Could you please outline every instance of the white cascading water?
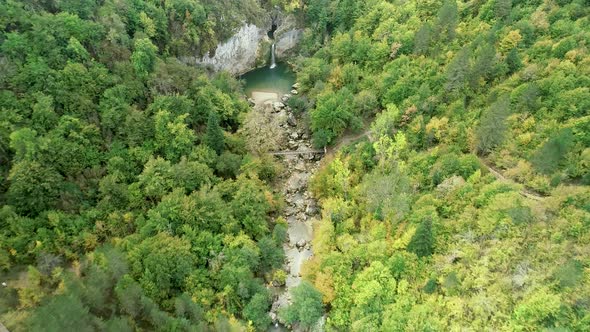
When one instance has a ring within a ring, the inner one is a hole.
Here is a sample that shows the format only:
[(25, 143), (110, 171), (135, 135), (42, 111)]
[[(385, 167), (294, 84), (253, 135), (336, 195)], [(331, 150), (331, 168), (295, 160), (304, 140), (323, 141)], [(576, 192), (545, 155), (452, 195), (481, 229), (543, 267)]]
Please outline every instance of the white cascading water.
[(274, 69), (276, 67), (275, 52), (275, 46), (274, 42), (271, 46), (271, 60), (270, 69)]

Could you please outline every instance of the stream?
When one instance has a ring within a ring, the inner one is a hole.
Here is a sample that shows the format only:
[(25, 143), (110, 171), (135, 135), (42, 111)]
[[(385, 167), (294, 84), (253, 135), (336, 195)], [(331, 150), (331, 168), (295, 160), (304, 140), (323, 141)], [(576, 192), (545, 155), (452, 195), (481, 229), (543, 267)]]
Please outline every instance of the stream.
[(282, 194), (285, 199), (286, 207), (281, 215), (288, 223), (288, 236), (283, 246), (285, 254), (285, 263), (283, 267), (287, 275), (284, 285), (269, 285), (274, 300), (269, 314), (273, 322), (267, 331), (281, 331), (298, 330), (296, 326), (286, 326), (277, 313), (291, 302), (290, 290), (301, 283), (301, 270), (303, 263), (311, 258), (313, 254), (311, 243), (313, 236), (313, 230), (312, 225), (318, 213), (317, 203), (308, 190), (308, 182), (310, 178), (319, 167), (321, 155), (300, 152), (311, 150), (310, 134), (303, 121), (298, 121), (289, 107), (285, 105), (291, 96), (298, 93), (294, 75), (286, 64), (279, 63), (273, 68), (266, 67), (257, 69), (242, 76), (245, 81), (245, 91), (254, 107), (264, 111), (265, 116), (277, 117), (285, 139), (280, 151), (299, 151), (300, 153), (277, 156), (277, 160), (283, 164), (285, 170), (275, 187), (275, 191)]

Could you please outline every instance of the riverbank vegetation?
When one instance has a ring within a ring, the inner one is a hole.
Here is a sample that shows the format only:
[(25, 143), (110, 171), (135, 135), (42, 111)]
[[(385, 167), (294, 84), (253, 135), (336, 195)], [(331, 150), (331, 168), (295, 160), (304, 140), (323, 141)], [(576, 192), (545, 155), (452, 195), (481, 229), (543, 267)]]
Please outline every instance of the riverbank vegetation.
[(181, 63), (176, 57), (196, 52), (207, 52), (244, 20), (254, 19), (263, 6), (255, 1), (224, 2), (214, 1), (91, 1), (25, 2), (8, 0), (0, 3), (0, 280), (7, 285), (0, 287), (0, 321), (11, 331), (127, 331), (140, 330), (183, 331), (258, 329), (268, 326), (271, 297), (265, 285), (283, 262), (282, 244), (285, 236), (285, 225), (272, 223), (270, 216), (281, 208), (280, 199), (272, 194), (269, 184), (274, 176), (272, 164), (249, 155), (238, 130), (248, 106), (239, 83), (225, 73), (213, 74)]
[[(328, 157), (312, 183), (312, 190), (322, 203), (322, 219), (316, 224), (313, 259), (305, 265), (305, 277), (321, 292), (329, 330), (376, 331), (415, 331), (478, 330), (532, 331), (545, 330), (587, 331), (590, 324), (590, 135), (590, 58), (588, 47), (590, 26), (588, 2), (582, 0), (546, 1), (491, 0), (487, 1), (308, 1), (307, 20), (309, 24), (297, 68), (297, 79), (312, 105), (308, 113), (316, 146), (331, 145), (344, 135), (366, 131), (369, 135)], [(363, 128), (363, 119), (375, 117), (370, 128)]]

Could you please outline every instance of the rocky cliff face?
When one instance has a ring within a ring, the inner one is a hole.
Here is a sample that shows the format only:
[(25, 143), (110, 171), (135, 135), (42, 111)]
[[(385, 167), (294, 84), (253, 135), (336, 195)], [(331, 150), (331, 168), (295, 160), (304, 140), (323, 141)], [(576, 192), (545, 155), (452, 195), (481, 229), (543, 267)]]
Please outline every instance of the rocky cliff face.
[(278, 58), (282, 58), (288, 55), (290, 51), (294, 50), (297, 45), (303, 36), (303, 29), (292, 29), (287, 31), (278, 37), (276, 39), (276, 47), (275, 51)]
[(290, 15), (285, 17), (281, 20), (275, 33), (276, 55), (279, 59), (289, 55), (290, 51), (294, 50), (299, 42), (303, 36), (303, 29), (299, 29), (295, 17), (292, 15)]
[(218, 71), (225, 70), (235, 75), (244, 73), (255, 67), (257, 56), (264, 51), (260, 49), (261, 42), (268, 41), (267, 30), (256, 26), (252, 24), (245, 24), (240, 28), (238, 32), (225, 42), (221, 44), (219, 44), (212, 55), (208, 54), (200, 59), (191, 59), (195, 64), (202, 65), (210, 65), (214, 70)]
[[(271, 41), (267, 34), (273, 22), (270, 18), (268, 27), (261, 27), (251, 24), (245, 24), (230, 38), (226, 41), (218, 45), (216, 49), (211, 54), (207, 54), (201, 58), (191, 57), (182, 59), (190, 64), (210, 66), (213, 70), (218, 71), (225, 70), (235, 75), (242, 74), (256, 67), (267, 63), (270, 50)], [(273, 24), (277, 24), (277, 31), (275, 32), (276, 56), (279, 58), (286, 56), (288, 52), (295, 48), (302, 36), (302, 30), (297, 28), (295, 20), (292, 16), (286, 16)]]

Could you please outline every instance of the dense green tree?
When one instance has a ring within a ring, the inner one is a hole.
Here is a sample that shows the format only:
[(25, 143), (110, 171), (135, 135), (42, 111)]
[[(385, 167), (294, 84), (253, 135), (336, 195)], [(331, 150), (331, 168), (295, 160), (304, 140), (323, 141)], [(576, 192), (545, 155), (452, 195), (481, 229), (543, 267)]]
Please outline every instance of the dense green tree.
[(256, 293), (248, 303), (245, 307), (243, 314), (246, 319), (253, 322), (253, 325), (259, 330), (264, 330), (270, 326), (271, 322), (270, 316), (267, 314), (270, 308), (271, 302), (267, 294), (263, 293)]
[(140, 76), (145, 76), (153, 71), (156, 62), (157, 54), (157, 48), (150, 40), (146, 38), (137, 39), (135, 43), (135, 48), (133, 53), (131, 57), (132, 63), (135, 70)]
[(497, 100), (490, 108), (483, 113), (477, 132), (477, 150), (479, 153), (486, 154), (491, 152), (492, 150), (503, 142), (505, 136), (506, 126), (506, 118), (509, 114), (510, 110), (510, 100), (508, 96), (504, 95)]
[(136, 277), (146, 294), (158, 302), (167, 299), (180, 290), (184, 289), (185, 279), (191, 272), (194, 268), (194, 258), (190, 251), (190, 244), (186, 241), (160, 232), (159, 234), (151, 238), (146, 239), (135, 247), (129, 254), (129, 259), (132, 273)]
[(36, 131), (29, 128), (23, 128), (10, 133), (10, 145), (11, 149), (15, 152), (15, 161), (19, 161), (26, 160), (32, 161), (36, 159), (38, 154), (38, 151), (40, 143)]
[(518, 49), (514, 48), (507, 54), (506, 59), (506, 63), (508, 67), (509, 73), (513, 73), (519, 70), (522, 66), (522, 62), (518, 53)]
[(507, 18), (510, 13), (512, 6), (512, 0), (494, 0), (494, 8), (495, 16), (499, 19), (503, 19)]
[(426, 22), (420, 28), (416, 33), (414, 37), (414, 53), (421, 55), (424, 55), (428, 53), (433, 37), (433, 31), (432, 27), (430, 23)]
[(471, 67), (470, 66), (470, 54), (471, 52), (469, 48), (463, 48), (458, 52), (450, 63), (447, 67), (446, 72), (446, 79), (445, 88), (447, 91), (451, 91), (464, 92), (466, 85), (468, 81)]
[(407, 247), (408, 251), (415, 253), (419, 257), (424, 257), (432, 255), (434, 252), (434, 237), (432, 229), (432, 220), (429, 218), (427, 218), (421, 222), (412, 238)]
[(206, 144), (219, 155), (223, 152), (225, 144), (224, 141), (224, 134), (219, 122), (219, 116), (214, 112), (210, 112), (208, 117), (207, 124), (207, 129), (205, 139)]
[(471, 88), (473, 89), (477, 89), (483, 81), (484, 84), (489, 83), (493, 78), (493, 72), (496, 62), (496, 52), (494, 47), (490, 44), (486, 43), (475, 53), (475, 60), (471, 69), (471, 73), (468, 75)]
[(166, 111), (159, 111), (154, 115), (155, 129), (155, 142), (165, 158), (175, 162), (180, 160), (181, 156), (185, 156), (189, 154), (196, 138), (194, 132), (187, 126), (186, 121), (188, 114), (184, 114), (176, 117), (172, 116), (170, 112)]
[(89, 311), (75, 295), (58, 295), (50, 300), (39, 308), (34, 314), (28, 322), (30, 330), (61, 331), (66, 330), (93, 331), (97, 328), (98, 318), (91, 315)]
[(572, 130), (570, 128), (563, 130), (555, 136), (552, 137), (539, 148), (534, 154), (532, 158), (534, 167), (544, 174), (551, 174), (557, 170), (560, 164), (564, 162), (564, 158), (574, 144), (574, 138)]
[(353, 101), (353, 97), (348, 89), (343, 89), (336, 93), (329, 92), (319, 97), (315, 108), (311, 114), (311, 125), (314, 132), (314, 144), (319, 147), (324, 146), (330, 143), (345, 130), (347, 126), (353, 118), (352, 109)]
[(59, 196), (63, 186), (63, 178), (54, 168), (43, 165), (35, 161), (21, 161), (13, 165), (10, 171), (8, 178), (10, 185), (6, 194), (8, 203), (16, 207), (19, 212), (26, 215), (35, 215), (47, 209), (56, 207), (59, 202)]
[(300, 285), (292, 289), (292, 304), (280, 313), (288, 324), (298, 323), (302, 328), (306, 329), (311, 327), (318, 322), (323, 313), (322, 302), (322, 294), (315, 289), (312, 285), (307, 282), (303, 281)]
[(442, 6), (439, 10), (437, 16), (437, 20), (435, 25), (435, 29), (443, 40), (452, 40), (455, 36), (455, 31), (458, 21), (458, 11), (457, 4), (455, 0), (445, 0)]

